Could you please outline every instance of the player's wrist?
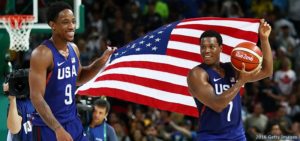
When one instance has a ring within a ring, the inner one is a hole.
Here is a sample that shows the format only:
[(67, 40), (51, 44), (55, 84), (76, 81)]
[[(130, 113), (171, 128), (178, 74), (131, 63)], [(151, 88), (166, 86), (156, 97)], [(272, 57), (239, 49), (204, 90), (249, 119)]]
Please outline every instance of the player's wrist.
[(263, 42), (269, 42), (268, 38), (269, 39), (268, 35), (267, 37), (261, 36), (260, 36), (260, 41)]
[(53, 129), (55, 133), (56, 132), (59, 131), (59, 128), (60, 130), (62, 126), (60, 125), (57, 126)]
[(243, 85), (247, 82), (246, 81), (242, 79), (238, 79), (235, 85), (237, 85), (239, 87), (245, 86)]

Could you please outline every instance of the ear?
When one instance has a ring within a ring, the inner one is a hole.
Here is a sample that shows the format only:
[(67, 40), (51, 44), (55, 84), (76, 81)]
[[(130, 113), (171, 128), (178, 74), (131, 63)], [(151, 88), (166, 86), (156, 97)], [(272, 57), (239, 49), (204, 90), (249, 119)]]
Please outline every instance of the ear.
[(48, 24), (52, 30), (55, 30), (55, 23), (52, 21), (51, 20)]
[(106, 122), (107, 120), (108, 113), (106, 113), (105, 116), (104, 120), (105, 119)]

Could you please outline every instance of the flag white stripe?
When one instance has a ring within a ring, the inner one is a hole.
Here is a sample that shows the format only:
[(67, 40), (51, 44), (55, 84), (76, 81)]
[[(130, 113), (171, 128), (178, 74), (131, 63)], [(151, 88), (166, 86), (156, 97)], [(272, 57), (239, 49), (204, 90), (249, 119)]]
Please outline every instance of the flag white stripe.
[[(142, 68), (127, 67), (123, 67), (121, 68), (113, 68), (105, 71), (100, 74), (99, 77), (109, 74), (119, 74), (130, 75), (145, 78), (162, 81), (170, 83), (187, 87), (186, 78), (186, 76), (179, 75), (161, 71), (154, 70)], [(152, 75), (149, 75), (150, 74)], [(162, 79), (163, 78), (165, 79)]]
[(168, 46), (167, 44), (168, 48), (169, 49), (173, 49), (180, 50), (193, 53), (200, 53), (200, 46), (198, 45), (192, 44), (185, 42), (173, 41), (169, 41)]
[[(178, 29), (174, 29), (171, 34), (174, 35), (182, 35), (190, 37), (199, 38), (200, 36), (204, 31), (200, 30), (191, 29), (179, 28)], [(235, 47), (238, 43), (243, 42), (247, 42), (245, 41), (252, 42), (247, 40), (246, 40), (232, 37), (225, 34), (221, 34), (221, 35), (223, 39), (223, 44), (228, 46)], [(189, 42), (187, 41), (181, 41), (184, 42)]]
[[(122, 90), (127, 91), (141, 95), (157, 99), (163, 101), (181, 104), (191, 106), (196, 107), (194, 100), (191, 96), (182, 95), (182, 94), (173, 93), (156, 89), (151, 88), (140, 85), (135, 84), (121, 81), (111, 80), (106, 80), (102, 81), (98, 81), (91, 84), (90, 84), (88, 88), (107, 88), (118, 89)], [(80, 88), (81, 90), (85, 90), (86, 89)]]
[(188, 21), (179, 23), (178, 25), (182, 25), (197, 24), (204, 25), (221, 26), (225, 28), (228, 27), (234, 28), (245, 31), (257, 32), (258, 26), (259, 28), (259, 23), (255, 23), (243, 21), (239, 21), (223, 20), (197, 20), (195, 21)]
[(223, 53), (221, 53), (220, 60), (221, 62), (225, 63), (226, 62), (230, 62), (230, 57), (231, 59), (230, 55)]
[[(179, 67), (183, 68), (190, 69), (199, 64), (199, 62), (191, 61), (192, 60), (183, 59), (175, 57), (163, 55), (162, 55), (145, 54), (141, 55), (136, 55), (124, 56), (120, 58), (114, 60), (110, 65), (113, 65), (117, 63), (123, 62), (140, 61), (153, 62), (157, 63), (173, 65)], [(152, 59), (155, 58), (157, 59)]]

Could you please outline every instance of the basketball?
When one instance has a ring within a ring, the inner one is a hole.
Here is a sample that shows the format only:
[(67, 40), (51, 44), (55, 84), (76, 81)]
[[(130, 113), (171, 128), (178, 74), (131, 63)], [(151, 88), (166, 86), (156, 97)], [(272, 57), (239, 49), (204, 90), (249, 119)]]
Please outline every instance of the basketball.
[(254, 44), (250, 42), (243, 42), (239, 44), (232, 50), (231, 55), (231, 63), (236, 70), (241, 71), (243, 67), (242, 64), (243, 62), (245, 65), (245, 70), (246, 72), (250, 72), (261, 66), (262, 60), (262, 53), (259, 47)]

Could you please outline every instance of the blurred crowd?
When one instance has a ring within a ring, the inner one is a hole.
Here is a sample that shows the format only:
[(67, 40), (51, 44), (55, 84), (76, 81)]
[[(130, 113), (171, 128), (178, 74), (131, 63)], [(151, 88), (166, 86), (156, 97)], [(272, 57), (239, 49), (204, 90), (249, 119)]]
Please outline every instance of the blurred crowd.
[[(95, 58), (101, 56), (107, 45), (120, 47), (157, 28), (165, 24), (186, 18), (203, 17), (212, 16), (216, 17), (247, 18), (264, 18), (269, 22), (273, 29), (270, 38), (270, 43), (273, 51), (274, 65), (274, 73), (272, 78), (268, 78), (245, 86), (245, 92), (243, 95), (243, 120), (245, 124), (245, 129), (248, 140), (256, 140), (257, 135), (289, 135), (298, 136), (300, 141), (300, 60), (300, 42), (299, 38), (300, 30), (300, 1), (296, 0), (82, 0), (85, 7), (85, 33), (77, 34), (75, 41), (81, 52), (81, 58), (82, 65), (87, 65)], [(158, 141), (162, 140), (179, 141), (192, 140), (197, 127), (197, 122), (196, 118), (190, 117), (175, 113), (160, 110), (145, 106), (123, 101), (116, 99), (108, 98), (113, 107), (109, 114), (108, 121), (114, 128), (120, 141)], [(21, 59), (13, 64), (27, 67), (29, 56), (24, 54)], [(87, 97), (78, 97), (78, 103), (85, 105), (93, 100), (93, 98)], [(31, 37), (37, 42), (32, 42), (32, 46), (37, 46), (41, 39), (45, 39), (46, 35), (43, 36), (39, 35)], [(87, 120), (88, 116), (82, 118)]]

